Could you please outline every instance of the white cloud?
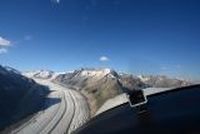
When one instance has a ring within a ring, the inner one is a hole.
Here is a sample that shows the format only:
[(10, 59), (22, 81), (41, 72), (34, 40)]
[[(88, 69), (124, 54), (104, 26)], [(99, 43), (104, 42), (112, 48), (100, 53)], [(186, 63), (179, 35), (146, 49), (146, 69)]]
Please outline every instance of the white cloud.
[(0, 54), (2, 54), (7, 53), (7, 49), (3, 48), (0, 48)]
[(0, 36), (0, 46), (3, 47), (10, 46), (11, 45), (11, 41), (8, 40)]
[(109, 58), (105, 56), (102, 56), (98, 59), (101, 61), (109, 61)]

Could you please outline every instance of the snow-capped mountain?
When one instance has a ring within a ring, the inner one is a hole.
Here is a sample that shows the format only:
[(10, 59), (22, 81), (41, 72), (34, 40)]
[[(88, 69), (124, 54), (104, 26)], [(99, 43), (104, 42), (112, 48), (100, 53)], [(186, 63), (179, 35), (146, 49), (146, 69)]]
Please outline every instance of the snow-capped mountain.
[(123, 86), (123, 87), (129, 91), (130, 89), (130, 91), (133, 90), (143, 89), (148, 87), (150, 86), (145, 83), (139, 78), (130, 74), (121, 74), (120, 77), (120, 79), (119, 79)]
[(70, 85), (72, 85), (76, 86), (77, 89), (82, 89), (83, 85), (87, 83), (86, 82), (91, 85), (98, 81), (102, 80), (104, 78), (117, 79), (118, 75), (114, 70), (108, 69), (85, 69), (81, 68), (83, 69), (72, 71), (74, 72), (66, 72), (65, 74), (61, 74), (56, 77), (55, 80), (56, 81)]
[(151, 87), (163, 87), (163, 88), (167, 87), (165, 88), (170, 87), (180, 87), (190, 85), (191, 83), (187, 81), (183, 80), (181, 80), (173, 78), (169, 78), (166, 76), (159, 75), (155, 76), (150, 75), (148, 76), (141, 75), (137, 77), (143, 82)]
[[(31, 113), (33, 113), (39, 109), (41, 104), (42, 104), (42, 95), (46, 95), (45, 94), (47, 90), (43, 87), (37, 84), (31, 79), (27, 78), (20, 74), (20, 72), (12, 68), (8, 67), (4, 67), (0, 66), (0, 108), (1, 106), (0, 115), (0, 129), (9, 124), (19, 120), (21, 118)], [(39, 88), (42, 90), (37, 90)]]
[(54, 76), (55, 73), (53, 71), (47, 70), (38, 70), (36, 71), (28, 71), (23, 73), (25, 76), (34, 78), (47, 79), (48, 79)]
[(21, 74), (21, 72), (13, 68), (8, 66), (4, 66), (4, 70), (5, 69), (9, 72), (17, 74)]
[[(93, 78), (94, 81), (102, 79), (105, 76), (111, 78), (120, 80), (121, 84), (126, 88), (131, 89), (140, 89), (148, 87), (176, 87), (185, 86), (190, 84), (192, 83), (185, 80), (181, 80), (176, 78), (170, 78), (166, 76), (162, 75), (143, 75), (135, 76), (131, 74), (122, 73), (118, 73), (115, 71), (109, 68), (101, 69), (82, 68), (82, 69), (72, 71), (64, 72), (55, 72), (48, 70), (41, 70), (25, 72), (23, 74), (26, 76), (34, 78), (46, 79), (50, 79), (55, 80), (59, 79), (59, 81), (66, 81), (63, 83), (67, 83), (66, 82), (70, 85), (80, 85), (76, 88), (81, 87), (81, 84), (83, 84), (84, 79), (89, 78)], [(77, 82), (75, 83), (77, 84), (73, 84), (73, 81)], [(13, 71), (18, 72), (16, 70), (12, 69)], [(72, 80), (72, 78), (75, 79), (76, 77), (76, 80)], [(11, 67), (8, 67), (9, 71), (10, 70), (9, 68)]]

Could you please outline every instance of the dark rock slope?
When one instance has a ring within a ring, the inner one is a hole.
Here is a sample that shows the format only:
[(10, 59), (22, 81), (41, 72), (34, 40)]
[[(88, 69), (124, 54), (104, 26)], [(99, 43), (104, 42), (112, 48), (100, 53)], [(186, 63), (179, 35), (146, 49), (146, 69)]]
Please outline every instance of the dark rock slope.
[(4, 67), (0, 66), (0, 129), (3, 129), (4, 127), (16, 122), (25, 117), (28, 115), (32, 114), (37, 111), (41, 109), (43, 105), (43, 100), (48, 93), (49, 92), (47, 88), (39, 85), (35, 83), (32, 79), (29, 79), (23, 76), (17, 71), (9, 67)]

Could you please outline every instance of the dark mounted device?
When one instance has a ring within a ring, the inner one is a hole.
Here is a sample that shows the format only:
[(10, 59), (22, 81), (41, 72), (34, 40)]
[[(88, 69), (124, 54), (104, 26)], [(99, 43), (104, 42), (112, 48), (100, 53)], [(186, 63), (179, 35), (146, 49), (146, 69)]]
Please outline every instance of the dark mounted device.
[(128, 96), (129, 103), (131, 107), (136, 107), (141, 106), (147, 103), (147, 97), (144, 95), (143, 90), (134, 90), (136, 91), (132, 91)]

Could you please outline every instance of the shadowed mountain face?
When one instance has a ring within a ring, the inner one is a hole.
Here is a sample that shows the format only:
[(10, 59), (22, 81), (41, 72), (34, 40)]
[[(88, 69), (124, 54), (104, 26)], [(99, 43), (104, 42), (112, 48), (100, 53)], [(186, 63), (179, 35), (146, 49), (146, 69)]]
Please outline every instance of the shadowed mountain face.
[[(6, 126), (17, 121), (23, 117), (24, 117), (41, 109), (43, 100), (45, 97), (49, 92), (47, 88), (39, 85), (35, 83), (32, 79), (29, 79), (23, 76), (17, 71), (11, 68), (5, 67), (7, 68), (0, 66), (0, 117), (0, 129), (1, 129)], [(39, 89), (41, 90), (36, 90)]]

